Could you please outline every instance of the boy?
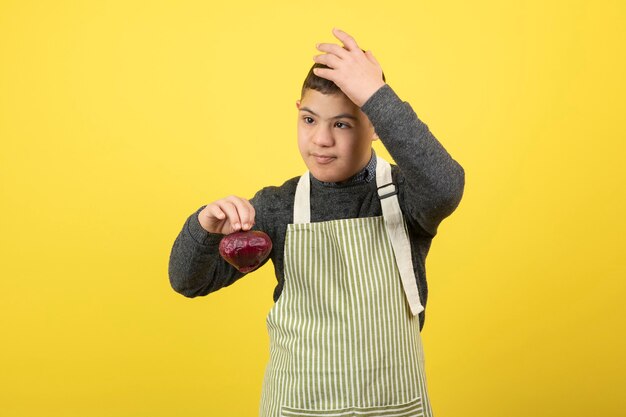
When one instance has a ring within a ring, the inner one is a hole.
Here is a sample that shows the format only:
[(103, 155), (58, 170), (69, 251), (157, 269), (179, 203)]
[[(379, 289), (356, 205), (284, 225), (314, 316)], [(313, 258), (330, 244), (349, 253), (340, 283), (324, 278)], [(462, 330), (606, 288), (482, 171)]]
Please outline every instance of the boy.
[[(382, 416), (432, 416), (426, 388), (420, 332), (424, 323), (427, 294), (425, 259), (440, 222), (457, 208), (464, 190), (464, 169), (452, 158), (413, 111), (409, 103), (401, 101), (385, 80), (380, 66), (370, 51), (363, 52), (349, 34), (334, 28), (333, 33), (344, 45), (320, 43), (316, 48), (324, 54), (313, 57), (315, 62), (303, 85), (301, 99), (296, 101), (298, 112), (298, 147), (308, 170), (304, 175), (287, 180), (281, 187), (264, 187), (250, 200), (232, 195), (202, 207), (189, 217), (172, 248), (169, 269), (170, 283), (177, 292), (189, 297), (202, 296), (229, 285), (244, 275), (219, 257), (218, 245), (223, 235), (242, 230), (260, 229), (270, 236), (274, 245), (270, 254), (278, 281), (274, 294), (275, 303), (266, 318), (270, 340), (270, 358), (263, 383), (260, 416)], [(370, 143), (380, 137), (398, 166), (392, 166), (375, 155)]]

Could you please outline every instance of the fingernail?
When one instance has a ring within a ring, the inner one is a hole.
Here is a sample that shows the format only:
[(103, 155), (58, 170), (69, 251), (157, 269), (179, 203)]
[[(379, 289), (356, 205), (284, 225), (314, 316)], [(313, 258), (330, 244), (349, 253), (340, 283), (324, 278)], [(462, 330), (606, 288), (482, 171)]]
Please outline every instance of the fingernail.
[(240, 228), (240, 224), (238, 223), (236, 223), (233, 225), (234, 229), (238, 229)]

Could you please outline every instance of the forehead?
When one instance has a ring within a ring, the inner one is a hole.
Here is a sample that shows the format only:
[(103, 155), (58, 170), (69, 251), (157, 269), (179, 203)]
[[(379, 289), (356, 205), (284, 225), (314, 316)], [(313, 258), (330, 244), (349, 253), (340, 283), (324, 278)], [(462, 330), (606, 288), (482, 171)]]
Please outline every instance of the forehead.
[(305, 107), (324, 118), (331, 118), (341, 114), (350, 114), (361, 119), (362, 115), (362, 112), (344, 93), (324, 94), (316, 90), (307, 89), (301, 100), (301, 107)]

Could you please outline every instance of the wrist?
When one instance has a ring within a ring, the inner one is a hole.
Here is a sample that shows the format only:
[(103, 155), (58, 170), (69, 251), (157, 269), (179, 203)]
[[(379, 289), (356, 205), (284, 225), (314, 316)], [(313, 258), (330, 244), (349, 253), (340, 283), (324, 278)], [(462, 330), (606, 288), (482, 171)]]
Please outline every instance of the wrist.
[(207, 230), (203, 226), (200, 221), (200, 214), (203, 210), (198, 210), (198, 212), (190, 217), (187, 223), (187, 228), (189, 233), (195, 241), (202, 245), (214, 245), (220, 241), (223, 235), (212, 233)]
[(381, 88), (386, 84), (385, 82), (381, 80), (380, 82), (374, 83), (370, 86), (368, 88), (364, 89), (364, 93), (361, 97), (356, 100), (359, 101), (354, 103), (360, 108), (362, 108), (367, 101)]
[(199, 212), (197, 216), (197, 219), (199, 224), (206, 232), (210, 232), (209, 227), (205, 213), (206, 212), (206, 208), (205, 208)]

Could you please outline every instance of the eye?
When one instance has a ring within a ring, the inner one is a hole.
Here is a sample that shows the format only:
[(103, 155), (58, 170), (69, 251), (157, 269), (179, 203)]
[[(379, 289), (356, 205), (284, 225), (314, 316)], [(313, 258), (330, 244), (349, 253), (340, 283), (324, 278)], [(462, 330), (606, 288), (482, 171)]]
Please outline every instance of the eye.
[(337, 121), (336, 126), (341, 128), (341, 126), (346, 126), (343, 128), (348, 128), (351, 126), (347, 124), (342, 122), (338, 122)]
[(313, 118), (312, 118), (309, 116), (304, 116), (303, 119), (306, 124), (310, 124), (313, 123)]

